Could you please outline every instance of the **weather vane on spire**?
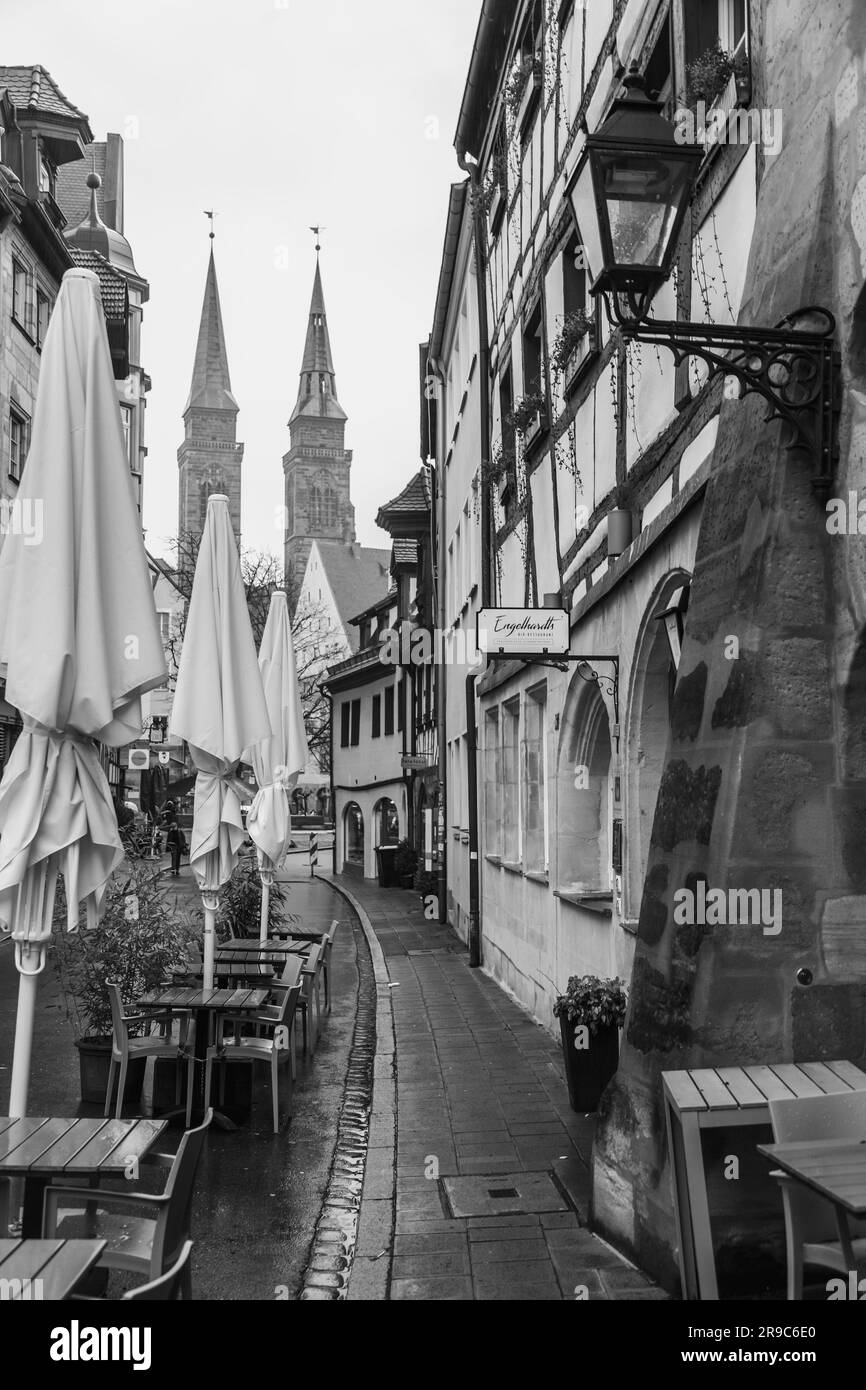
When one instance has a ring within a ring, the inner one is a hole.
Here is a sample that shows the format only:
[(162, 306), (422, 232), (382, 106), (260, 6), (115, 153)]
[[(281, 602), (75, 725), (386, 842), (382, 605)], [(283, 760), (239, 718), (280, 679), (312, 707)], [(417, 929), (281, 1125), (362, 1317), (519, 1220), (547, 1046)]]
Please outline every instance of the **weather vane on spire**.
[(320, 238), (320, 234), (327, 229), (322, 226), (311, 226), (310, 229), (316, 236), (316, 244), (315, 249), (318, 255), (321, 249)]
[(203, 210), (205, 216), (209, 218), (210, 222), (210, 229), (209, 236), (212, 241), (215, 237), (214, 226), (214, 218), (219, 214), (213, 210)]

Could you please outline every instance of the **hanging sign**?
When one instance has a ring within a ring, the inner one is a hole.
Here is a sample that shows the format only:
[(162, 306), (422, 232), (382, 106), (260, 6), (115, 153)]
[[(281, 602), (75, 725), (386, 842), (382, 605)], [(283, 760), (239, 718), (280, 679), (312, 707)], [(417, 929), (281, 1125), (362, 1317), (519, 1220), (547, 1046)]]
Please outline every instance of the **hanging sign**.
[(527, 657), (537, 655), (565, 655), (569, 652), (570, 638), (569, 612), (565, 609), (543, 608), (498, 608), (482, 610), (477, 614), (477, 647), (490, 656)]
[(134, 770), (143, 771), (148, 769), (150, 765), (150, 749), (130, 748), (128, 763), (130, 770)]

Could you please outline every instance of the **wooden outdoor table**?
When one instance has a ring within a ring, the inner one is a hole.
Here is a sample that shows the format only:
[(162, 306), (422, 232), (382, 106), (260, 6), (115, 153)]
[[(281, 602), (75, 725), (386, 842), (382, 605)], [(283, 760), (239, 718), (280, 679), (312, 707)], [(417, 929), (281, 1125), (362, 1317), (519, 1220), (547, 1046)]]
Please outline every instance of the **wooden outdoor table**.
[(683, 1299), (718, 1300), (718, 1288), (701, 1137), (703, 1129), (764, 1125), (770, 1125), (769, 1101), (866, 1090), (866, 1074), (849, 1061), (838, 1061), (720, 1067), (662, 1072), (662, 1077), (669, 1152), (671, 1159), (680, 1276)]
[(858, 1217), (866, 1216), (866, 1136), (859, 1140), (848, 1139), (799, 1141), (780, 1144), (758, 1144), (758, 1151), (783, 1170), (853, 1216)]
[[(275, 973), (274, 965), (258, 960), (247, 960), (245, 954), (223, 961), (217, 954), (214, 965), (214, 976), (235, 983), (243, 981), (261, 981), (263, 984), (272, 979)], [(201, 979), (203, 975), (203, 968), (196, 968), (187, 972), (191, 978)]]
[(41, 1239), (0, 1239), (0, 1286), (4, 1291), (3, 1297), (15, 1301), (58, 1301), (66, 1299), (96, 1262), (106, 1246), (106, 1240), (96, 1239), (45, 1240)]
[(288, 938), (276, 941), (268, 940), (265, 944), (252, 940), (237, 939), (220, 944), (216, 948), (215, 954), (217, 959), (221, 956), (232, 957), (263, 959), (269, 957), (282, 958), (291, 953), (310, 949), (314, 943), (310, 938)]
[[(195, 1127), (202, 1123), (207, 1107), (207, 1099), (204, 1094), (207, 1048), (209, 1043), (211, 1018), (220, 1013), (244, 1015), (262, 1009), (268, 997), (268, 989), (243, 987), (232, 989), (205, 990), (200, 988), (169, 987), (154, 990), (136, 1001), (135, 1009), (178, 1010), (192, 1010), (196, 1013), (194, 1059), (195, 1095), (191, 1115), (191, 1124)], [(215, 1113), (213, 1120), (224, 1128), (237, 1128), (234, 1124), (224, 1116)]]
[(241, 973), (246, 966), (261, 969), (262, 965), (272, 974), (282, 967), (291, 956), (307, 957), (313, 944), (304, 943), (292, 946), (287, 946), (278, 952), (267, 950), (237, 950), (224, 954), (218, 949), (215, 958), (215, 973), (223, 973), (226, 968), (235, 968)]
[(44, 1190), (53, 1177), (59, 1177), (75, 1186), (83, 1177), (124, 1177), (132, 1162), (143, 1157), (166, 1128), (165, 1121), (144, 1119), (133, 1120), (37, 1117), (15, 1118), (1, 1117), (0, 1122), (0, 1178), (23, 1175), (25, 1181), (22, 1226), (22, 1237), (33, 1238), (41, 1235)]

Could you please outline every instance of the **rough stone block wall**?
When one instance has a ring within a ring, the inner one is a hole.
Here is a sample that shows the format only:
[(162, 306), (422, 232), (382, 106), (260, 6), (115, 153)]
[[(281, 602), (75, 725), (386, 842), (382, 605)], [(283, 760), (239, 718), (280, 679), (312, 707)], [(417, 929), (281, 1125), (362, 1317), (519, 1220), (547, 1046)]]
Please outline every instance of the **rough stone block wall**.
[[(843, 729), (864, 726), (866, 684), (850, 678), (866, 642), (866, 571), (862, 539), (829, 535), (824, 502), (812, 492), (810, 458), (784, 448), (779, 425), (763, 424), (765, 408), (753, 397), (723, 407), (710, 487), (705, 501), (670, 740), (654, 821), (620, 1070), (603, 1101), (594, 1157), (595, 1223), (667, 1284), (675, 1281), (670, 1171), (661, 1108), (661, 1071), (683, 1067), (849, 1058), (862, 1064), (866, 1050), (866, 962), (860, 942), (866, 930), (862, 838), (866, 820), (866, 781), (849, 778)], [(740, 323), (770, 325), (805, 304), (826, 304), (837, 316), (845, 382), (838, 496), (866, 483), (866, 304), (861, 289), (866, 271), (866, 12), (859, 0), (815, 6), (808, 0), (769, 0), (763, 10), (764, 45), (754, 52), (756, 101), (784, 114), (783, 150), (764, 169)], [(780, 890), (783, 916), (779, 934), (764, 934), (761, 925), (677, 924), (673, 894), (703, 877), (711, 888)], [(737, 1182), (739, 1201), (717, 1228), (717, 1262), (723, 1271), (737, 1265), (740, 1293), (752, 1278), (758, 1288), (777, 1253), (777, 1233), (753, 1218), (763, 1197)], [(799, 983), (803, 967), (814, 983)]]

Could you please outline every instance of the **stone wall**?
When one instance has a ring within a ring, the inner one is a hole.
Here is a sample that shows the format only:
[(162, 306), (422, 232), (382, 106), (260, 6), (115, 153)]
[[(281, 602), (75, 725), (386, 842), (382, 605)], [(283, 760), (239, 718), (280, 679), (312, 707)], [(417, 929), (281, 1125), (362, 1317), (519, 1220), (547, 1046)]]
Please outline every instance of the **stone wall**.
[[(594, 1158), (594, 1217), (596, 1225), (669, 1285), (675, 1281), (671, 1187), (661, 1107), (660, 1071), (679, 1067), (849, 1058), (862, 1063), (866, 1046), (866, 879), (863, 868), (866, 762), (859, 757), (866, 702), (861, 663), (866, 591), (862, 538), (829, 535), (824, 504), (811, 490), (811, 460), (782, 446), (780, 425), (764, 423), (765, 406), (753, 397), (724, 406), (701, 528), (670, 740), (655, 815), (619, 1074), (604, 1098)], [(862, 286), (866, 269), (866, 13), (860, 0), (769, 0), (763, 8), (764, 46), (754, 54), (757, 104), (783, 110), (782, 152), (758, 166), (763, 178), (740, 323), (770, 324), (805, 304), (823, 303), (837, 315), (844, 377), (838, 497), (862, 485), (866, 471), (866, 367)], [(756, 1218), (755, 1186), (730, 1183), (716, 1232), (719, 1267), (739, 1269), (738, 1287), (766, 1280), (767, 1257), (778, 1256), (778, 1227)], [(753, 926), (677, 925), (673, 894), (702, 878), (713, 888), (781, 890), (782, 922), (778, 935)], [(754, 1154), (755, 1133), (739, 1149)], [(711, 1181), (719, 1164), (707, 1152)], [(804, 966), (814, 983), (797, 983)]]

